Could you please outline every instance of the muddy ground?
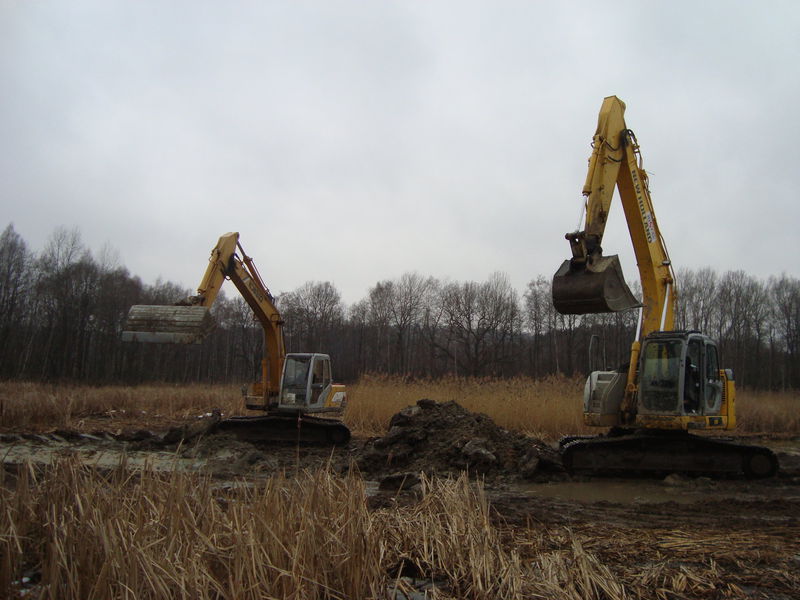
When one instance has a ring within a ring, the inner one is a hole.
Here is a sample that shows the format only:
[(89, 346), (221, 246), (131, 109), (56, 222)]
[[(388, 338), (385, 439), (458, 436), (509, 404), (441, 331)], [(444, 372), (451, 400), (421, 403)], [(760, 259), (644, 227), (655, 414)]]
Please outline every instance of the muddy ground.
[(0, 434), (0, 455), (6, 468), (28, 463), (45, 464), (67, 455), (101, 468), (113, 468), (124, 460), (129, 467), (207, 471), (222, 482), (244, 479), (255, 481), (277, 472), (326, 466), (338, 472), (357, 468), (369, 482), (370, 504), (376, 507), (416, 502), (420, 473), (442, 476), (457, 475), (464, 470), (483, 482), (497, 522), (519, 544), (517, 533), (564, 529), (565, 535), (579, 535), (584, 545), (620, 573), (649, 569), (655, 564), (669, 565), (679, 574), (693, 564), (719, 570), (727, 589), (702, 597), (800, 598), (800, 438), (760, 437), (754, 441), (774, 449), (782, 465), (777, 477), (765, 480), (689, 478), (676, 475), (655, 479), (574, 478), (562, 470), (556, 451), (548, 444), (499, 428), (487, 416), (471, 413), (454, 403), (439, 404), (424, 400), (394, 416), (386, 435), (376, 438), (353, 437), (346, 445), (334, 447), (286, 442), (244, 442), (231, 432), (213, 433), (212, 416), (163, 431), (133, 430), (54, 431), (45, 433), (7, 432)]

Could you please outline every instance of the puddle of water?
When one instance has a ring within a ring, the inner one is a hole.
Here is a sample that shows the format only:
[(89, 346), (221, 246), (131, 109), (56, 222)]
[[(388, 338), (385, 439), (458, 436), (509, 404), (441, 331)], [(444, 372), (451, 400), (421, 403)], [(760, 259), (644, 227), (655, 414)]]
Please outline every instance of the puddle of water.
[(586, 482), (558, 482), (539, 484), (529, 484), (520, 486), (520, 490), (535, 496), (590, 503), (605, 502), (627, 504), (648, 504), (672, 502), (687, 504), (696, 503), (707, 497), (709, 493), (717, 493), (707, 484), (697, 483), (690, 480), (679, 486), (671, 486), (661, 482), (655, 482), (608, 480), (593, 480)]
[(67, 444), (59, 444), (55, 443), (45, 446), (39, 446), (20, 444), (10, 446), (0, 451), (0, 459), (3, 463), (12, 464), (24, 464), (29, 463), (43, 465), (50, 465), (67, 456), (74, 456), (82, 462), (95, 467), (112, 469), (124, 462), (128, 468), (145, 468), (161, 471), (181, 470), (186, 471), (197, 471), (205, 468), (206, 462), (201, 460), (183, 458), (169, 452), (126, 452), (121, 449), (99, 448), (79, 448), (71, 447)]
[(795, 456), (800, 456), (800, 438), (792, 438), (794, 439), (780, 440), (767, 440), (756, 442), (752, 442), (756, 445), (762, 445), (767, 447), (776, 452), (780, 452)]

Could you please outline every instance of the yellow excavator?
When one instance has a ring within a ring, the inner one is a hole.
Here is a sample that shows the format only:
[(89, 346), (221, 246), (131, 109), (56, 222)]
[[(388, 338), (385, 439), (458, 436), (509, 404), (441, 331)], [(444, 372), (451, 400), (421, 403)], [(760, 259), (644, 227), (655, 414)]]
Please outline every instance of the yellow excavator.
[(241, 437), (258, 441), (282, 439), (342, 444), (350, 440), (350, 430), (337, 418), (326, 418), (318, 415), (337, 417), (342, 414), (347, 401), (345, 385), (333, 383), (330, 358), (326, 353), (286, 353), (283, 336), (283, 321), (270, 292), (264, 283), (252, 259), (243, 251), (237, 231), (222, 235), (212, 251), (207, 268), (196, 295), (180, 300), (174, 305), (135, 305), (130, 309), (121, 340), (128, 342), (159, 343), (200, 343), (215, 327), (210, 310), (225, 279), (232, 281), (262, 326), (264, 334), (264, 354), (261, 367), (261, 380), (250, 384), (244, 391), (247, 409), (264, 411), (267, 415), (230, 417), (219, 422), (215, 430), (232, 431)]
[[(717, 344), (699, 331), (675, 331), (674, 322), (677, 293), (674, 271), (657, 223), (636, 135), (625, 125), (625, 104), (615, 96), (609, 96), (602, 103), (583, 192), (585, 216), (584, 229), (566, 234), (573, 255), (554, 274), (552, 289), (553, 305), (561, 314), (592, 314), (641, 308), (637, 337), (632, 344), (629, 364), (616, 371), (592, 371), (584, 389), (584, 423), (590, 426), (611, 428), (606, 435), (566, 437), (560, 444), (564, 466), (575, 473), (612, 474), (680, 473), (761, 478), (775, 475), (779, 461), (769, 449), (703, 435), (699, 431), (728, 430), (735, 428), (735, 388), (732, 370), (721, 368)], [(601, 244), (615, 188), (619, 194), (638, 265), (643, 297), (640, 303), (626, 285), (618, 255), (604, 256)]]

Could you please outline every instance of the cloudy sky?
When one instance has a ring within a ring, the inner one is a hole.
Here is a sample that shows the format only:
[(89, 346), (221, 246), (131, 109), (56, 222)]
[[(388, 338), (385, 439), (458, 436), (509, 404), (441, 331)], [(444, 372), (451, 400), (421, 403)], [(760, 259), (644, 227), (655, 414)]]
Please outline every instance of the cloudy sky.
[[(519, 292), (534, 276), (551, 275), (570, 252), (562, 234), (577, 227), (590, 141), (603, 97), (614, 94), (627, 102), (627, 123), (639, 138), (660, 225), (676, 267), (742, 269), (755, 276), (800, 275), (797, 257), (800, 202), (796, 188), (800, 161), (800, 3), (771, 1), (576, 2), (362, 1), (269, 2), (0, 0), (0, 229), (11, 223), (32, 249), (41, 249), (56, 227), (79, 228), (85, 244), (97, 252), (106, 244), (118, 250), (121, 263), (150, 284), (160, 277), (195, 288), (219, 234), (236, 230), (274, 293), (288, 291), (310, 280), (332, 280), (347, 302), (358, 301), (378, 281), (413, 271), (450, 280), (484, 280), (494, 271), (506, 272)], [(620, 206), (614, 206), (604, 245), (607, 254), (618, 252), (629, 280), (637, 274)]]

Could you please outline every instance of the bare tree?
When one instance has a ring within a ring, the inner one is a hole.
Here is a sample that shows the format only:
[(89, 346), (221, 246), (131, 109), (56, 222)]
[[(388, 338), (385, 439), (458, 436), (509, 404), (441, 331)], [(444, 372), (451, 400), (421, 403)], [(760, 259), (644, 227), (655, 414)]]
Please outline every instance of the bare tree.
[(335, 329), (344, 319), (344, 308), (339, 291), (329, 282), (315, 282), (311, 281), (291, 292), (281, 295), (279, 303), (286, 324), (285, 329), (287, 343), (293, 351), (314, 352), (324, 352), (329, 347)]
[(44, 345), (41, 355), (40, 374), (43, 378), (79, 377), (85, 365), (85, 351), (93, 333), (93, 324), (92, 320), (99, 270), (89, 251), (84, 247), (78, 229), (57, 228), (51, 236), (43, 252), (35, 263), (36, 273), (36, 315), (41, 321)]
[(371, 332), (370, 341), (372, 358), (370, 370), (386, 373), (390, 371), (392, 355), (391, 350), (391, 342), (389, 332), (390, 326), (393, 285), (392, 281), (383, 281), (378, 283), (369, 290), (368, 302), (368, 320)]
[(387, 326), (391, 329), (394, 339), (394, 360), (390, 360), (387, 354), (388, 370), (406, 374), (410, 370), (413, 351), (412, 346), (412, 336), (419, 331), (419, 327), (432, 298), (431, 294), (437, 284), (432, 277), (424, 277), (416, 273), (406, 273), (397, 280), (380, 282), (370, 292), (371, 303), (374, 308), (375, 323), (382, 329)]
[(716, 272), (709, 268), (704, 268), (697, 271), (684, 268), (677, 272), (678, 308), (676, 318), (676, 325), (678, 329), (694, 329), (707, 333), (711, 332), (712, 325), (719, 316), (719, 306), (717, 301), (718, 285), (718, 277)]
[(553, 335), (547, 335), (555, 320), (555, 310), (552, 300), (552, 285), (550, 279), (540, 276), (529, 282), (523, 297), (525, 310), (525, 322), (532, 337), (529, 352), (530, 374), (535, 377), (540, 376), (551, 369), (543, 364), (545, 356), (550, 356), (552, 348), (547, 349), (548, 341), (552, 344)]
[(798, 364), (800, 345), (800, 280), (785, 275), (771, 280), (769, 292), (773, 303), (773, 317), (775, 321), (779, 338), (783, 341), (785, 357), (782, 381), (782, 387), (800, 387), (800, 368)]
[[(332, 354), (339, 373), (353, 379), (368, 371), (434, 376), (445, 374), (506, 376), (524, 372), (535, 376), (615, 366), (627, 360), (637, 320), (636, 310), (610, 315), (561, 316), (553, 309), (550, 278), (538, 277), (527, 284), (522, 305), (507, 276), (496, 273), (483, 282), (441, 282), (417, 273), (407, 273), (396, 279), (378, 281), (364, 298), (347, 309), (331, 282), (309, 282), (278, 299), (286, 324), (287, 347), (291, 351), (322, 351)], [(171, 304), (190, 292), (168, 280), (145, 285), (122, 266), (113, 248), (104, 248), (96, 257), (83, 245), (78, 231), (58, 228), (38, 255), (31, 252), (11, 224), (0, 235), (0, 376), (100, 382), (119, 381), (249, 381), (257, 375), (263, 344), (261, 328), (253, 322), (250, 308), (238, 295), (230, 300), (221, 294), (213, 309), (219, 327), (203, 345), (190, 346), (123, 345), (119, 335), (131, 304)], [(785, 275), (770, 279), (768, 284), (739, 270), (720, 275), (708, 268), (678, 272), (679, 307), (675, 327), (698, 329), (716, 338), (722, 348), (726, 365), (735, 368), (740, 386), (800, 388), (800, 280)]]
[(23, 336), (18, 335), (26, 306), (30, 300), (27, 296), (31, 279), (30, 266), (31, 258), (25, 242), (10, 223), (0, 236), (0, 365), (0, 375), (7, 376), (14, 374), (17, 368), (17, 360), (21, 347)]
[(754, 348), (751, 340), (760, 336), (766, 314), (763, 307), (758, 305), (765, 300), (762, 284), (743, 271), (727, 271), (720, 280), (715, 300), (719, 308), (717, 312), (717, 339), (727, 365), (735, 370), (738, 384), (743, 387), (750, 385), (751, 374), (755, 373), (753, 366), (758, 363), (760, 348)]
[(369, 339), (369, 299), (363, 299), (350, 306), (348, 314), (348, 323), (352, 341), (352, 345), (346, 359), (347, 363), (336, 366), (339, 372), (358, 374), (370, 371), (370, 365), (368, 353)]
[(443, 287), (440, 296), (441, 307), (448, 332), (449, 345), (440, 347), (459, 367), (463, 373), (470, 375), (498, 374), (502, 365), (511, 358), (511, 344), (514, 332), (521, 322), (518, 297), (505, 274), (494, 273), (486, 283), (468, 282), (462, 284), (452, 283)]

